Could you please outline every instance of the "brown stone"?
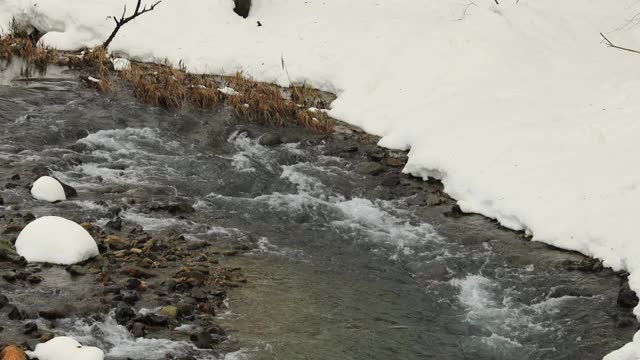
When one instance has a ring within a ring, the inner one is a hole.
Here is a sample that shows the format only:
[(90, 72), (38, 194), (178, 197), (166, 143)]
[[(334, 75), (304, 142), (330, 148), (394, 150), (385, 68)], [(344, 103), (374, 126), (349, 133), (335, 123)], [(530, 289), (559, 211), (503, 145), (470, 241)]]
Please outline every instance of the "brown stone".
[(26, 360), (27, 358), (25, 352), (20, 348), (16, 346), (7, 346), (0, 354), (0, 360)]

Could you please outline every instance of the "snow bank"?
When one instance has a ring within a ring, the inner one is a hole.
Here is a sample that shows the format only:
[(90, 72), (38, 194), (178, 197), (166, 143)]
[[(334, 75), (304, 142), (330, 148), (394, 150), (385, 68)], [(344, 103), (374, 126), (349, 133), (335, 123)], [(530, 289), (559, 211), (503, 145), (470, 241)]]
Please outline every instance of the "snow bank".
[[(640, 150), (640, 95), (639, 56), (607, 47), (601, 42), (600, 31), (615, 43), (640, 49), (639, 3), (634, 0), (502, 0), (498, 6), (493, 0), (466, 1), (276, 0), (256, 1), (247, 20), (233, 14), (231, 0), (164, 0), (155, 10), (126, 25), (110, 47), (132, 59), (182, 61), (191, 71), (229, 74), (241, 69), (258, 79), (288, 86), (288, 77), (339, 94), (329, 114), (382, 136), (382, 146), (411, 149), (407, 173), (441, 178), (448, 192), (458, 200), (463, 209), (496, 218), (507, 227), (530, 231), (535, 239), (604, 259), (606, 265), (630, 270), (630, 287), (640, 291), (640, 243), (634, 241), (636, 218), (640, 211), (640, 167), (634, 165)], [(63, 49), (97, 45), (106, 38), (114, 25), (106, 16), (121, 14), (123, 1), (101, 0), (3, 0), (0, 4), (0, 21), (5, 27), (12, 15), (47, 32), (42, 42)], [(289, 75), (282, 69), (283, 59)], [(128, 0), (130, 10), (135, 0)]]
[(71, 337), (56, 337), (47, 342), (36, 345), (35, 351), (26, 353), (32, 358), (36, 358), (40, 360), (104, 360), (104, 355), (103, 351), (95, 347), (85, 347)]
[(66, 200), (65, 192), (63, 187), (59, 181), (51, 177), (47, 176), (44, 176), (37, 179), (33, 184), (31, 191), (32, 196), (36, 199), (44, 201), (53, 202)]
[(27, 225), (20, 233), (16, 241), (15, 245), (17, 253), (25, 258), (28, 262), (43, 262), (67, 265), (84, 261), (99, 254), (96, 243), (89, 233), (79, 225), (72, 221), (63, 218), (52, 216), (46, 216), (37, 219)]

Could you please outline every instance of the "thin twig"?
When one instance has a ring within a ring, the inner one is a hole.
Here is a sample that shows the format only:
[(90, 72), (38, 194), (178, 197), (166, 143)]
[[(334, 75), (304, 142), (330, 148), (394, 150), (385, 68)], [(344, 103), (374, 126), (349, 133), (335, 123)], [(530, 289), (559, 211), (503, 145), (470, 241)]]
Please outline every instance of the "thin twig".
[(602, 33), (600, 33), (600, 34), (605, 41), (606, 41), (608, 46), (614, 48), (626, 51), (640, 54), (640, 51), (628, 48), (622, 47), (615, 45)]
[(134, 12), (130, 17), (125, 17), (127, 8), (125, 3), (123, 12), (119, 20), (116, 16), (112, 16), (112, 18), (116, 24), (115, 28), (108, 38), (102, 45), (106, 50), (122, 26), (139, 16), (147, 12), (154, 10), (157, 5), (161, 3), (162, 0), (160, 0), (155, 3), (148, 8), (146, 5), (140, 10), (142, 0), (137, 0), (137, 4)]

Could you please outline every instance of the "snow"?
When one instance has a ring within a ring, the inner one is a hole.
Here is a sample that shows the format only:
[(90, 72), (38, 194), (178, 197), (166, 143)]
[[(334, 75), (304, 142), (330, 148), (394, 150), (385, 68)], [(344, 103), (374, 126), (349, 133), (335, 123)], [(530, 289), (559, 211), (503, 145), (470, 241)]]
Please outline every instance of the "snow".
[(103, 351), (95, 347), (85, 347), (72, 338), (63, 336), (54, 338), (44, 343), (36, 345), (35, 351), (26, 353), (32, 358), (36, 358), (40, 360), (104, 360), (104, 355)]
[(122, 58), (116, 58), (112, 60), (113, 66), (115, 71), (119, 71), (128, 70), (130, 67), (130, 62), (128, 59)]
[(48, 176), (42, 176), (35, 181), (31, 189), (31, 194), (35, 199), (54, 203), (53, 202), (66, 200), (66, 196), (63, 187), (59, 181), (52, 177)]
[(219, 88), (218, 91), (224, 94), (232, 96), (241, 94), (239, 93), (235, 90), (233, 88), (227, 87), (222, 87), (224, 88)]
[(29, 262), (42, 262), (67, 265), (84, 261), (99, 254), (96, 243), (89, 233), (79, 225), (72, 221), (60, 217), (52, 216), (45, 216), (35, 220), (27, 225), (20, 233), (16, 241), (15, 245), (17, 253), (22, 256)]
[[(633, 16), (640, 12), (640, 4), (634, 0), (502, 0), (498, 6), (493, 0), (387, 1), (355, 0), (270, 0), (256, 1), (247, 20), (234, 15), (231, 0), (165, 0), (155, 10), (127, 24), (111, 44), (111, 50), (136, 60), (181, 63), (191, 71), (228, 74), (241, 70), (257, 79), (288, 86), (290, 81), (304, 83), (338, 94), (329, 114), (382, 137), (381, 146), (411, 150), (405, 171), (423, 177), (439, 177), (464, 211), (477, 212), (499, 220), (504, 226), (533, 233), (533, 239), (603, 259), (606, 266), (630, 271), (630, 287), (640, 291), (640, 243), (634, 240), (637, 215), (640, 211), (640, 168), (634, 164), (640, 149), (640, 123), (636, 118), (640, 110), (639, 56), (607, 47), (601, 40), (600, 31), (621, 47), (640, 48), (640, 20)], [(112, 30), (113, 23), (106, 16), (121, 13), (123, 1), (99, 0), (3, 0), (0, 4), (0, 23), (5, 29), (12, 16), (47, 32), (40, 41), (61, 50), (99, 45)], [(632, 344), (610, 355), (608, 359), (631, 359), (633, 351), (640, 353), (640, 336)], [(128, 0), (130, 10), (136, 1)]]

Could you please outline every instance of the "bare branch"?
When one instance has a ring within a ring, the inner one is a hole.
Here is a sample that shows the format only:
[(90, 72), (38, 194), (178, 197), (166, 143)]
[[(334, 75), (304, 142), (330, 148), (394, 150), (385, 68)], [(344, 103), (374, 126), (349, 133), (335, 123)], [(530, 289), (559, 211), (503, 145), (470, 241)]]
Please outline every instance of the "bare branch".
[(605, 41), (607, 42), (607, 46), (621, 50), (640, 54), (640, 51), (628, 48), (622, 47), (615, 45), (602, 33), (600, 33), (600, 34)]
[(126, 18), (126, 14), (127, 8), (125, 3), (124, 9), (120, 19), (114, 16), (112, 17), (116, 24), (116, 27), (107, 39), (102, 45), (106, 50), (110, 44), (122, 26), (123, 26), (130, 21), (143, 14), (154, 10), (157, 5), (161, 3), (162, 0), (158, 1), (152, 5), (148, 9), (146, 5), (140, 10), (142, 0), (138, 0), (136, 6), (134, 13), (130, 16)]

